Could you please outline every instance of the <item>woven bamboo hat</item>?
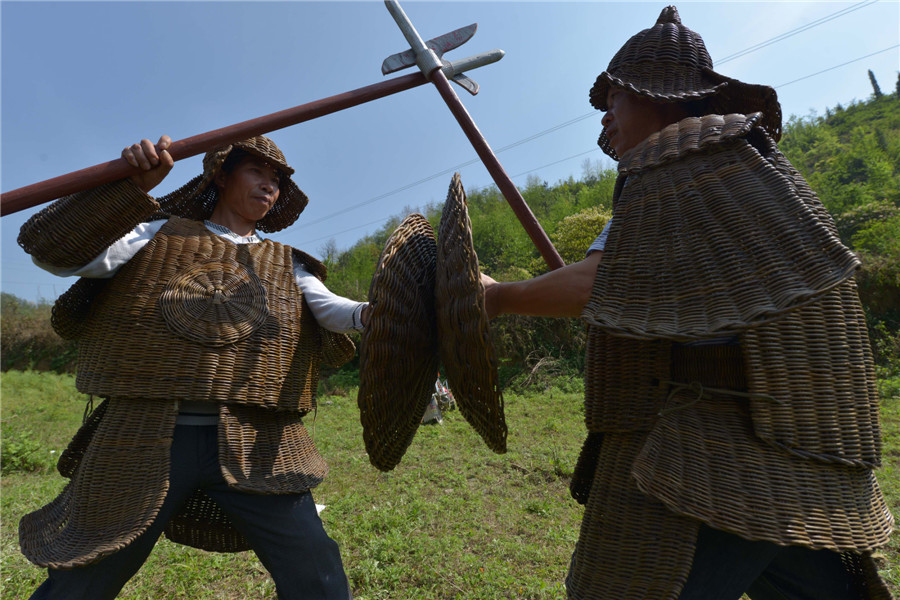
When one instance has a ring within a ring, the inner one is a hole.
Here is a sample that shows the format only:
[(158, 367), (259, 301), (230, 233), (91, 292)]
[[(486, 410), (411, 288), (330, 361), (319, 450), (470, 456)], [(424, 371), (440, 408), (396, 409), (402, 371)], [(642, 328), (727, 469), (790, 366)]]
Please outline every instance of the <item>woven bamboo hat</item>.
[(218, 148), (207, 153), (203, 160), (203, 173), (168, 195), (158, 199), (162, 212), (195, 220), (203, 220), (211, 215), (218, 199), (218, 192), (214, 182), (215, 177), (232, 150), (239, 149), (263, 160), (270, 164), (282, 173), (279, 198), (263, 219), (257, 222), (257, 229), (269, 233), (281, 230), (289, 226), (297, 219), (308, 203), (308, 198), (290, 177), (295, 171), (287, 164), (283, 154), (273, 141), (264, 136), (257, 136), (252, 138)]
[(372, 465), (384, 472), (393, 469), (400, 461), (412, 441), (430, 399), (438, 372), (438, 349), (434, 297), (436, 254), (436, 243), (433, 229), (429, 221), (421, 214), (410, 214), (393, 233), (382, 252), (369, 289), (370, 313), (360, 341), (360, 382), (358, 400), (365, 447)]
[(507, 427), (505, 421), (503, 400), (499, 384), (497, 361), (492, 341), (488, 318), (484, 303), (484, 293), (477, 256), (474, 250), (471, 223), (468, 215), (466, 198), (459, 174), (455, 173), (452, 179), (442, 214), (438, 234), (435, 292), (440, 358), (444, 365), (449, 385), (463, 415), (491, 449), (498, 453), (506, 452)]
[[(777, 142), (780, 138), (782, 114), (775, 90), (769, 86), (748, 84), (714, 72), (711, 58), (700, 35), (683, 25), (675, 5), (663, 9), (655, 25), (631, 37), (615, 55), (606, 70), (599, 75), (590, 91), (590, 102), (596, 109), (608, 111), (607, 96), (610, 86), (615, 86), (659, 102), (688, 102), (709, 98), (709, 111), (718, 114), (763, 112), (763, 118), (760, 124)], [(597, 142), (606, 154), (617, 160), (619, 159), (610, 145), (604, 128)]]

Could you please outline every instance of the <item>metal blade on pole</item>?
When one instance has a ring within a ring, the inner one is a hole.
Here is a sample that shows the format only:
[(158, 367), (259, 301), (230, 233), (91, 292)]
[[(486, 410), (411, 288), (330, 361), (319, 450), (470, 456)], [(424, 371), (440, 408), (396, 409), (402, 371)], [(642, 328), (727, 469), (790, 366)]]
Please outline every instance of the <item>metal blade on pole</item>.
[[(194, 156), (224, 145), (294, 125), (407, 90), (427, 83), (427, 79), (420, 71), (391, 79), (226, 127), (175, 141), (169, 146), (169, 152), (176, 161)], [(0, 194), (0, 216), (8, 215), (68, 195), (127, 177), (141, 171), (121, 158)], [(449, 77), (459, 76), (464, 71), (490, 64), (502, 58), (502, 52), (495, 51), (444, 64), (443, 69)]]
[(423, 41), (407, 16), (396, 0), (385, 0), (385, 4), (416, 56), (416, 63), (422, 72), (436, 87), (492, 177), (548, 266), (553, 270), (564, 266), (564, 262), (515, 185), (507, 174), (472, 118), (450, 85), (447, 77), (442, 70), (440, 58)]
[[(477, 30), (477, 24), (471, 24), (430, 40), (425, 44), (430, 48), (440, 57), (446, 52), (460, 46), (471, 38)], [(394, 54), (383, 61), (381, 72), (385, 75), (407, 68), (416, 64), (416, 56), (412, 48), (402, 52)]]

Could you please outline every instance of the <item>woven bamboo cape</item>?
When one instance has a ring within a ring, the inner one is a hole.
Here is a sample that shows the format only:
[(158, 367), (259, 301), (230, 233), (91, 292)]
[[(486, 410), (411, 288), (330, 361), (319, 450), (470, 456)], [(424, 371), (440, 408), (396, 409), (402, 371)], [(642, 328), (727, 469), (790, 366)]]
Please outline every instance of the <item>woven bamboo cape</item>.
[[(865, 323), (852, 275), (857, 259), (838, 242), (831, 217), (752, 115), (712, 115), (680, 121), (647, 139), (622, 157), (612, 226), (585, 317), (589, 324), (585, 380), (585, 419), (589, 433), (572, 480), (572, 495), (587, 506), (567, 588), (574, 599), (676, 599), (688, 575), (700, 522), (749, 539), (835, 550), (860, 586), (860, 598), (891, 598), (872, 559), (872, 552), (887, 542), (894, 522), (871, 470), (880, 460), (878, 401)], [(726, 339), (710, 345), (685, 345), (680, 342), (713, 337)]]
[[(260, 494), (300, 493), (318, 485), (328, 470), (304, 426), (302, 416), (313, 407), (320, 355), (327, 354), (337, 361), (345, 359), (353, 344), (341, 337), (325, 337), (305, 306), (292, 274), (292, 257), (307, 265), (310, 271), (324, 278), (324, 269), (314, 259), (280, 244), (267, 241), (242, 250), (216, 238), (201, 223), (175, 217), (164, 226), (158, 242), (146, 245), (129, 263), (151, 270), (158, 281), (124, 273), (131, 286), (121, 290), (117, 278), (102, 284), (79, 282), (54, 309), (55, 322), (73, 337), (92, 344), (107, 330), (124, 337), (131, 363), (149, 362), (152, 370), (144, 374), (126, 370), (124, 380), (163, 377), (171, 367), (198, 400), (205, 388), (219, 403), (219, 457), (224, 479), (233, 488)], [(124, 394), (104, 401), (81, 428), (59, 460), (58, 470), (71, 481), (57, 498), (20, 521), (20, 545), (25, 556), (40, 567), (65, 568), (89, 564), (128, 545), (149, 526), (164, 500), (168, 484), (169, 448), (178, 408), (179, 385), (170, 381), (170, 396), (150, 399), (128, 391), (127, 385), (103, 389)], [(41, 261), (86, 264), (94, 255), (160, 209), (156, 201), (125, 180), (57, 201), (36, 215), (21, 229), (20, 244)], [(174, 541), (213, 551), (240, 551), (251, 547), (216, 504), (199, 491), (167, 526), (166, 535)], [(282, 396), (280, 384), (264, 395), (248, 380), (232, 389), (236, 403), (220, 397), (215, 351), (226, 357), (220, 367), (237, 380), (263, 367), (227, 359), (229, 346), (260, 343), (269, 354), (259, 355), (282, 372), (290, 389)], [(170, 299), (163, 299), (167, 290), (183, 295), (187, 308), (207, 317), (209, 328), (187, 326)], [(116, 359), (99, 355), (83, 359), (96, 378), (88, 378), (86, 386), (107, 385), (102, 363)], [(150, 337), (142, 338), (124, 322), (143, 318)], [(121, 292), (141, 310), (131, 314), (111, 290)], [(178, 353), (185, 364), (175, 368), (161, 352)], [(299, 367), (289, 366), (283, 356), (270, 356), (271, 352), (287, 352)], [(139, 393), (154, 392), (153, 386), (131, 381)], [(277, 339), (258, 340), (265, 335), (275, 338), (284, 334), (286, 345), (276, 348)], [(123, 340), (110, 337), (103, 342), (122, 349)], [(189, 256), (177, 258), (168, 250), (171, 245)], [(210, 265), (213, 260), (219, 267), (192, 269), (195, 264)], [(273, 295), (272, 289), (291, 300), (287, 304)], [(223, 308), (235, 296), (236, 310)], [(269, 267), (256, 262), (263, 258), (273, 261)], [(161, 348), (152, 344), (167, 336)], [(138, 353), (151, 352), (149, 361)], [(161, 264), (173, 259), (171, 269)]]
[[(757, 124), (760, 116), (732, 114), (687, 118), (658, 132), (628, 152), (619, 163), (619, 194), (604, 256), (593, 291), (594, 299), (584, 310), (585, 320), (613, 334), (644, 339), (661, 338), (684, 341), (730, 335), (773, 320), (827, 293), (851, 277), (859, 265), (858, 258), (841, 243), (815, 195), (799, 191), (795, 181), (774, 166), (784, 160), (773, 141)], [(775, 236), (771, 231), (790, 231), (791, 235)]]

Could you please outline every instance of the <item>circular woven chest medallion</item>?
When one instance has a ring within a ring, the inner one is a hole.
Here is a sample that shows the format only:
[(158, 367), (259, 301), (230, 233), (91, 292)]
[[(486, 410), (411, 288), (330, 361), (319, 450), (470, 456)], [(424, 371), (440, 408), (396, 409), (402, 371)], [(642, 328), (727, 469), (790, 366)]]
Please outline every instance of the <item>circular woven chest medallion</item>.
[(164, 321), (173, 333), (189, 340), (208, 346), (222, 346), (237, 342), (249, 336), (261, 326), (269, 314), (265, 289), (256, 275), (237, 262), (232, 261), (208, 260), (194, 265), (173, 277), (160, 296), (159, 305)]

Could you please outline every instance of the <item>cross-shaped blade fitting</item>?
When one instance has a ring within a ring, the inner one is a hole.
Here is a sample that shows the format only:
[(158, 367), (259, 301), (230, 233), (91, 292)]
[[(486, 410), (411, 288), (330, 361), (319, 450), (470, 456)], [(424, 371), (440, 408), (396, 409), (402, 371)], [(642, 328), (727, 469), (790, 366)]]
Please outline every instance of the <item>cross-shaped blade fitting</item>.
[(441, 58), (444, 53), (457, 47), (471, 39), (477, 28), (477, 23), (450, 32), (424, 42), (396, 0), (385, 0), (386, 6), (411, 46), (408, 50), (390, 56), (383, 62), (382, 69), (383, 74), (388, 74), (417, 64), (425, 76), (430, 79), (433, 72), (439, 68), (447, 78), (455, 82), (474, 96), (480, 89), (477, 83), (464, 74), (464, 70), (475, 68), (498, 61), (504, 54), (498, 49), (459, 61), (449, 62)]
[[(438, 58), (442, 57), (444, 53), (458, 47), (473, 37), (477, 28), (477, 22), (442, 35), (425, 42), (426, 46), (434, 51)], [(384, 60), (381, 69), (383, 74), (385, 75), (416, 65), (416, 55), (414, 50), (411, 48), (407, 50), (390, 56)]]
[(426, 78), (433, 83), (467, 136), (490, 174), (551, 269), (555, 269), (564, 266), (562, 259), (543, 230), (522, 196), (500, 163), (447, 80), (452, 79), (474, 94), (479, 88), (469, 78), (458, 79), (464, 70), (499, 60), (504, 54), (498, 50), (448, 64), (439, 55), (438, 50), (446, 45), (458, 46), (461, 42), (455, 42), (452, 37), (459, 31), (424, 42), (409, 19), (396, 0), (384, 0), (385, 4), (410, 46), (412, 58), (405, 52), (390, 58), (382, 68), (385, 73), (396, 63), (402, 68), (413, 64), (412, 59)]

